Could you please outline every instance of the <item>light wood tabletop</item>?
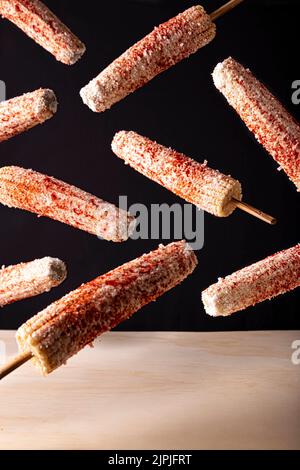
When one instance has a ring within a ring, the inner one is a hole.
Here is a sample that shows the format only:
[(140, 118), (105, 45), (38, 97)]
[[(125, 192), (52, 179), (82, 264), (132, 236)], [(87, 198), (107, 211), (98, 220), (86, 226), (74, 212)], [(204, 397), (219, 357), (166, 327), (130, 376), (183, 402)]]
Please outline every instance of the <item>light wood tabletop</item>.
[[(190, 449), (300, 449), (300, 365), (292, 362), (292, 343), (300, 338), (300, 331), (278, 332), (220, 332), (216, 333), (136, 332), (115, 332), (103, 335), (93, 348), (86, 348), (64, 366), (47, 377), (43, 378), (31, 363), (26, 364), (0, 382), (0, 449)], [(13, 331), (0, 331), (1, 362), (17, 353)]]

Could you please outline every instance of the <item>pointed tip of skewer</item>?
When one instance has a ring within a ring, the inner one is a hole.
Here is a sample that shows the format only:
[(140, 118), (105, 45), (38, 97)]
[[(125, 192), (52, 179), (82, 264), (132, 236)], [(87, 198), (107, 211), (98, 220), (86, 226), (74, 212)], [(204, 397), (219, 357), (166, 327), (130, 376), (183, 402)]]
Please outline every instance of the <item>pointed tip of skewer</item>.
[(210, 16), (211, 20), (213, 21), (222, 16), (231, 10), (244, 1), (245, 0), (231, 0), (225, 4), (218, 9), (211, 13)]
[(275, 225), (277, 223), (277, 219), (274, 217), (254, 207), (249, 204), (239, 200), (233, 198), (233, 202), (235, 203), (235, 206), (242, 210), (259, 219), (271, 225)]

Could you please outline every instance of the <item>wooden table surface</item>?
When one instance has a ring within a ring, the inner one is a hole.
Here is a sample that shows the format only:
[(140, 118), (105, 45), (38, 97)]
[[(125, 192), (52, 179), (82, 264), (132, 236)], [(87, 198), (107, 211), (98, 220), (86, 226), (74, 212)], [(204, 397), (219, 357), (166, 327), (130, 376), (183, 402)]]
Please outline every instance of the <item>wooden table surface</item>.
[[(300, 340), (300, 331), (282, 332), (240, 332), (196, 333), (153, 332), (147, 333), (117, 332), (104, 335), (94, 348), (87, 348), (50, 376), (43, 378), (30, 362), (0, 382), (0, 449), (190, 449), (300, 449), (300, 365), (294, 365), (291, 360), (293, 341)], [(16, 354), (14, 332), (0, 331), (2, 358), (5, 344), (7, 357)]]

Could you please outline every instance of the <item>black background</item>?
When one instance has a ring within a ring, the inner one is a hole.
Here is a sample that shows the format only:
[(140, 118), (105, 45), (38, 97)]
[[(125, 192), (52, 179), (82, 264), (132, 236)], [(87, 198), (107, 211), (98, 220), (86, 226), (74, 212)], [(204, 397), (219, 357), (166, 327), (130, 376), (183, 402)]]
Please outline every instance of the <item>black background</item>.
[[(59, 109), (54, 118), (28, 132), (1, 144), (0, 155), (2, 165), (16, 165), (34, 169), (59, 178), (117, 204), (119, 195), (128, 195), (129, 203), (139, 202), (146, 204), (183, 202), (168, 191), (125, 166), (109, 149), (114, 132), (122, 129), (133, 130), (183, 152), (200, 161), (207, 159), (210, 165), (240, 180), (243, 185), (244, 199), (278, 218), (278, 224), (273, 227), (237, 210), (232, 216), (222, 219), (205, 214), (205, 247), (197, 253), (200, 266), (184, 283), (141, 311), (118, 328), (130, 330), (195, 330), (282, 329), (299, 327), (299, 292), (295, 291), (227, 318), (213, 319), (205, 314), (200, 298), (202, 290), (222, 276), (298, 242), (298, 194), (284, 173), (276, 170), (277, 165), (256, 142), (241, 121), (213, 85), (211, 74), (216, 63), (231, 55), (252, 70), (280, 99), (295, 117), (299, 119), (300, 107), (291, 103), (291, 83), (299, 78), (299, 22), (300, 6), (298, 1), (246, 1), (233, 11), (217, 21), (217, 36), (213, 42), (157, 78), (104, 113), (95, 114), (82, 104), (78, 91), (123, 51), (159, 24), (196, 3), (192, 1), (64, 1), (46, 0), (47, 5), (86, 43), (87, 52), (75, 66), (67, 66), (60, 63), (6, 20), (0, 21), (0, 79), (6, 82), (8, 99), (40, 87), (53, 88), (59, 100)], [(8, 265), (50, 255), (66, 260), (69, 272), (67, 282), (49, 293), (5, 307), (0, 312), (0, 328), (14, 328), (56, 299), (82, 283), (156, 247), (159, 240), (131, 241), (121, 244), (107, 242), (57, 222), (5, 207), (0, 207), (1, 226), (0, 230), (1, 264)], [(213, 1), (203, 0), (203, 5), (210, 12), (222, 4), (221, 0)]]

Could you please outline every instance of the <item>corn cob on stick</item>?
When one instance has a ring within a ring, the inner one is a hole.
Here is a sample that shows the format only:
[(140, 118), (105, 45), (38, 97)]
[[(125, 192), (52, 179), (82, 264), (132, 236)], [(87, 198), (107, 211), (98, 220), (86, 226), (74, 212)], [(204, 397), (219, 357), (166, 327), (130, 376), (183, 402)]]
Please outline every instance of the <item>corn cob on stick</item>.
[(67, 275), (66, 266), (61, 260), (55, 258), (45, 257), (46, 258), (39, 259), (26, 263), (22, 263), (4, 268), (4, 266), (0, 271), (0, 307), (27, 298), (35, 296), (48, 291), (62, 283), (65, 279)]
[(78, 288), (53, 304), (29, 320), (18, 329), (16, 337), (20, 348), (24, 353), (19, 357), (19, 363), (14, 365), (10, 364), (0, 371), (0, 379), (27, 359), (33, 357), (35, 363), (44, 375), (48, 374), (60, 366), (87, 345), (92, 343), (99, 335), (108, 331), (128, 318), (142, 307), (157, 298), (183, 281), (195, 268), (197, 264), (196, 256), (185, 241), (179, 241), (159, 248), (119, 267)]
[(112, 149), (115, 154), (136, 170), (145, 176), (155, 181), (189, 202), (194, 204), (198, 207), (216, 216), (223, 217), (230, 215), (235, 210), (235, 205), (232, 201), (232, 196), (239, 200), (242, 196), (241, 187), (240, 183), (232, 178), (208, 167), (206, 163), (201, 164), (175, 151), (165, 147), (153, 141), (134, 132), (120, 131), (114, 137), (112, 144)]
[(97, 76), (81, 89), (80, 94), (84, 103), (94, 112), (102, 112), (108, 109), (114, 104), (118, 102), (144, 85), (158, 75), (177, 63), (193, 54), (213, 40), (217, 30), (213, 21), (226, 13), (243, 1), (241, 0), (231, 0), (209, 16), (201, 5), (197, 5), (188, 9), (155, 28), (152, 32), (131, 47), (116, 59)]
[(59, 61), (65, 64), (72, 65), (85, 53), (85, 45), (39, 0), (0, 0), (0, 14), (5, 18), (12, 22), (37, 43), (53, 55)]
[(28, 130), (33, 127), (44, 122), (52, 117), (57, 112), (57, 102), (56, 97), (53, 91), (48, 89), (39, 89), (8, 100), (0, 103), (0, 142), (4, 141), (21, 133)]
[(134, 227), (134, 218), (127, 212), (118, 208), (113, 205), (62, 181), (56, 179), (31, 170), (12, 166), (0, 168), (0, 204), (29, 211), (38, 215), (51, 218), (111, 241), (120, 242), (126, 240), (130, 235)]
[(79, 92), (84, 102), (92, 110), (96, 112), (103, 112), (119, 101), (145, 84), (159, 74), (190, 55), (210, 42), (215, 37), (215, 26), (202, 6), (194, 6), (166, 22), (162, 24), (141, 40), (126, 51)]
[[(245, 204), (241, 202), (242, 192), (240, 183), (231, 177), (209, 168), (205, 162), (201, 164), (184, 155), (150, 140), (132, 131), (120, 131), (114, 137), (112, 144), (112, 149), (115, 154), (140, 173), (163, 186), (192, 204), (216, 216), (222, 217), (229, 216), (238, 205), (244, 210)], [(250, 212), (268, 222), (274, 223), (274, 219), (251, 207)]]
[(206, 312), (212, 316), (226, 316), (246, 308), (294, 289), (300, 286), (300, 244), (290, 248), (279, 252), (232, 274), (212, 285), (202, 292), (202, 299)]
[(261, 143), (274, 159), (286, 173), (290, 179), (296, 186), (297, 190), (300, 191), (300, 126), (274, 96), (269, 92), (267, 88), (254, 77), (249, 69), (246, 69), (231, 57), (217, 65), (213, 73), (213, 78), (216, 88), (223, 93), (229, 103), (238, 113), (246, 125), (254, 134), (257, 140)]

